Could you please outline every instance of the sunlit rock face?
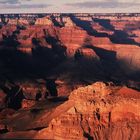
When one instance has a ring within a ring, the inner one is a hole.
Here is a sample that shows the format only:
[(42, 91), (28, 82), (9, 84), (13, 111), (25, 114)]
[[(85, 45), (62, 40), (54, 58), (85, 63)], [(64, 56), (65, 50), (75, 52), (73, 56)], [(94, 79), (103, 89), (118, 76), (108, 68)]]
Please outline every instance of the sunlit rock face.
[(42, 18), (38, 18), (35, 23), (35, 25), (52, 25), (53, 24), (51, 20), (51, 19), (48, 18), (50, 17), (46, 17)]
[[(134, 140), (139, 138), (139, 131), (140, 127), (139, 122), (140, 116), (138, 112), (140, 111), (139, 104), (139, 98), (132, 97), (133, 99), (132, 101), (130, 97), (125, 98), (120, 95), (125, 93), (124, 92), (129, 94), (129, 89), (120, 89), (116, 87), (111, 87), (107, 86), (103, 83), (99, 82), (92, 85), (86, 87), (82, 87), (77, 89), (72, 92), (69, 98), (69, 103), (73, 104), (73, 106), (66, 109), (68, 110), (51, 121), (48, 128), (46, 128), (38, 132), (35, 138), (43, 138), (45, 137), (49, 139), (102, 139), (100, 140), (108, 139), (112, 140), (113, 139), (121, 139), (125, 138), (127, 140), (130, 138)], [(66, 108), (68, 103), (64, 103), (62, 108)], [(118, 89), (120, 94), (117, 93)], [(135, 92), (137, 91), (132, 91)], [(127, 110), (126, 108), (127, 105)]]
[[(61, 97), (53, 98), (47, 100), (43, 102), (36, 102), (32, 107), (31, 105), (32, 103), (30, 101), (30, 107), (26, 108), (27, 101), (24, 100), (24, 108), (14, 113), (12, 110), (8, 110), (14, 115), (9, 116), (8, 113), (5, 119), (0, 119), (0, 132), (5, 134), (0, 134), (0, 138), (6, 138), (4, 139), (12, 138), (45, 139), (96, 139), (102, 140), (107, 139), (111, 140), (115, 138), (117, 140), (123, 140), (125, 136), (125, 140), (133, 139), (131, 140), (139, 139), (140, 135), (139, 133), (140, 115), (139, 113), (140, 109), (140, 92), (136, 90), (128, 88), (124, 86), (116, 86), (112, 83), (95, 82), (97, 83), (76, 89), (71, 92), (68, 101)], [(6, 115), (6, 111), (0, 114), (2, 115)]]
[(117, 139), (136, 140), (140, 138), (139, 132), (140, 120), (139, 111), (140, 97), (139, 93), (140, 87), (140, 33), (140, 14), (55, 14), (32, 14), (0, 15), (0, 138), (24, 138), (28, 139), (32, 138), (45, 139), (93, 139), (102, 140), (106, 139), (111, 140)]

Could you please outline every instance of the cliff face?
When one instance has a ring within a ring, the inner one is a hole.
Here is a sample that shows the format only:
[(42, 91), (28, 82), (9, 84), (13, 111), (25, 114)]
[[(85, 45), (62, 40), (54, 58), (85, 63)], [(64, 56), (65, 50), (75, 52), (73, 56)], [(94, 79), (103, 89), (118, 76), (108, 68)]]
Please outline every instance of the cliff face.
[[(0, 22), (0, 133), (2, 138), (16, 138), (18, 137), (29, 138), (68, 139), (115, 139), (139, 139), (139, 110), (139, 99), (140, 81), (140, 34), (139, 30), (140, 26), (140, 16), (136, 14), (132, 15), (118, 14), (39, 14), (22, 15), (1, 15)], [(104, 83), (97, 81), (104, 81)]]
[[(69, 98), (69, 102), (73, 103), (73, 106), (71, 107), (64, 113), (51, 121), (48, 128), (46, 128), (38, 132), (35, 138), (41, 138), (45, 137), (49, 139), (98, 139), (102, 140), (107, 139), (111, 140), (116, 139), (116, 140), (120, 139), (120, 140), (125, 138), (126, 140), (130, 139), (134, 140), (139, 138), (140, 137), (139, 132), (140, 127), (139, 123), (140, 116), (138, 112), (140, 111), (139, 104), (140, 95), (139, 98), (133, 98), (133, 101), (129, 98), (122, 98), (121, 96), (122, 92), (119, 94), (114, 93), (115, 89), (112, 89), (115, 87), (107, 87), (105, 84), (101, 83), (96, 83), (90, 86), (80, 88), (72, 92)], [(61, 106), (66, 107), (66, 103)], [(127, 110), (126, 108), (127, 105)]]
[[(0, 42), (0, 54), (6, 54), (5, 56), (1, 55), (1, 63), (6, 63), (6, 68), (2, 67), (3, 71), (6, 69), (11, 69), (11, 73), (12, 77), (15, 77), (14, 72), (15, 74), (17, 70), (20, 76), (22, 73), (26, 73), (27, 77), (30, 75), (39, 75), (38, 78), (50, 77), (63, 81), (65, 86), (58, 85), (63, 90), (68, 85), (74, 85), (71, 81), (65, 79), (72, 79), (74, 76), (74, 81), (76, 81), (76, 86), (84, 83), (86, 84), (90, 82), (101, 80), (117, 82), (119, 81), (120, 77), (122, 77), (120, 81), (126, 82), (129, 80), (137, 80), (139, 76), (140, 63), (139, 58), (140, 49), (139, 46), (139, 16), (133, 17), (130, 15), (110, 15), (76, 14), (53, 14), (49, 15), (21, 15), (17, 18), (16, 16), (12, 18), (5, 15), (5, 18), (1, 16)], [(10, 62), (14, 65), (9, 65)], [(10, 57), (5, 58), (6, 55)], [(62, 70), (65, 69), (65, 72)]]
[(50, 17), (46, 18), (48, 17), (43, 17), (45, 18), (38, 18), (35, 23), (35, 25), (53, 25), (52, 21), (48, 18)]
[[(28, 110), (18, 111), (15, 116), (14, 114), (11, 118), (7, 118), (7, 119), (0, 122), (1, 124), (6, 126), (9, 132), (0, 136), (2, 138), (16, 138), (20, 137), (24, 138), (47, 139), (97, 139), (102, 140), (107, 139), (112, 140), (117, 139), (124, 140), (124, 136), (126, 140), (132, 139), (133, 140), (139, 139), (140, 135), (139, 133), (140, 121), (140, 113), (139, 115), (140, 107), (139, 109), (140, 103), (140, 96), (138, 91), (134, 90), (124, 87), (116, 86), (110, 83), (106, 84), (101, 82), (98, 82), (91, 85), (85, 87), (81, 87), (71, 93), (69, 97), (68, 101), (60, 101), (58, 97), (56, 102), (50, 100), (46, 106), (43, 102), (35, 105), (35, 106)], [(19, 127), (19, 121), (21, 122)], [(22, 122), (22, 127), (20, 126)]]

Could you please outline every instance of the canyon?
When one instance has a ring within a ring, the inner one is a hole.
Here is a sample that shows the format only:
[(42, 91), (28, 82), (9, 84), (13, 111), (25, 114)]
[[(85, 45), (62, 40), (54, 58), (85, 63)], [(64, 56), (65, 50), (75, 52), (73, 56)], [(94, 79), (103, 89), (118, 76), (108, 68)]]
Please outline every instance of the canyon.
[(1, 14), (0, 17), (0, 138), (5, 139), (13, 138), (36, 139), (69, 139), (114, 140), (136, 140), (140, 139), (140, 76), (140, 14), (63, 14), (59, 14)]

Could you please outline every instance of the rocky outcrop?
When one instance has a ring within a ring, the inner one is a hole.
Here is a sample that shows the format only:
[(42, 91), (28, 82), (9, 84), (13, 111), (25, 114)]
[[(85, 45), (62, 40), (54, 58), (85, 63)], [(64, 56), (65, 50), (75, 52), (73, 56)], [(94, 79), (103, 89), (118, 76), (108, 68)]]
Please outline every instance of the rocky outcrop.
[[(139, 14), (77, 14), (23, 14), (9, 15), (5, 14), (1, 15), (0, 36), (0, 124), (0, 138), (20, 138), (75, 139), (94, 139), (101, 140), (107, 139), (111, 140), (116, 138), (116, 140), (120, 139), (139, 139), (139, 121), (140, 117), (138, 112), (140, 111), (139, 107), (140, 103), (139, 98), (140, 80), (140, 51)], [(96, 81), (103, 81), (106, 83), (100, 82)]]
[(21, 87), (23, 92), (26, 99), (31, 100), (36, 100), (39, 93), (40, 95), (41, 96), (37, 98), (44, 99), (45, 97), (45, 95), (47, 91), (45, 84), (41, 84), (43, 85), (39, 84), (30, 82), (31, 83), (28, 82), (26, 83), (21, 83)]
[(25, 109), (26, 107), (26, 109), (29, 108), (30, 108), (36, 104), (35, 100), (30, 100), (24, 99), (22, 102), (22, 107), (20, 107)]
[(8, 24), (11, 25), (17, 25), (18, 23), (18, 19), (8, 19)]
[[(35, 14), (31, 16), (32, 15), (20, 15), (18, 20), (22, 22), (31, 21), (35, 21), (39, 23), (39, 25), (29, 24), (25, 23), (23, 27), (18, 25), (11, 25), (7, 24), (3, 25), (0, 31), (0, 38), (1, 44), (0, 46), (2, 54), (6, 50), (12, 50), (11, 63), (15, 63), (15, 67), (22, 68), (21, 63), (26, 64), (22, 67), (27, 67), (27, 71), (32, 69), (31, 75), (39, 68), (46, 73), (53, 70), (53, 71), (58, 79), (58, 76), (63, 74), (62, 70), (65, 66), (64, 65), (70, 64), (73, 73), (77, 72), (80, 69), (77, 69), (77, 57), (83, 59), (79, 59), (80, 64), (82, 71), (86, 71), (86, 73), (80, 72), (87, 77), (87, 73), (95, 72), (99, 80), (105, 79), (106, 80), (119, 79), (124, 75), (125, 75), (122, 79), (132, 80), (133, 75), (137, 75), (139, 72), (139, 33), (137, 29), (139, 28), (138, 20), (125, 20), (130, 16), (126, 15), (119, 15), (122, 17), (118, 19), (118, 15), (113, 15), (73, 14), (61, 14), (41, 15), (39, 16)], [(15, 20), (17, 17), (11, 18), (7, 16), (7, 19)], [(114, 78), (114, 73), (121, 76)], [(93, 63), (98, 60), (93, 69)], [(59, 66), (58, 68), (55, 66), (56, 62)], [(61, 88), (65, 90), (65, 85)], [(13, 56), (17, 56), (14, 59)], [(9, 59), (8, 61), (5, 63), (9, 63)], [(72, 63), (71, 60), (75, 60)], [(62, 61), (68, 61), (63, 63)], [(82, 81), (88, 81), (85, 79)], [(66, 27), (64, 24), (65, 21)], [(10, 66), (9, 64), (6, 66)], [(59, 78), (62, 79), (61, 76)], [(81, 65), (86, 64), (83, 66)]]
[[(70, 108), (64, 113), (58, 117), (52, 120), (48, 128), (46, 128), (38, 132), (35, 138), (43, 138), (45, 137), (49, 139), (105, 139), (122, 139), (125, 137), (126, 140), (128, 139), (132, 139), (134, 140), (139, 138), (139, 116), (139, 99), (138, 99), (133, 96), (133, 100), (130, 99), (120, 98), (120, 96), (113, 94), (115, 92), (115, 88), (113, 86), (112, 88), (107, 86), (103, 83), (98, 82), (90, 86), (80, 88), (72, 92), (69, 98), (68, 102), (73, 101), (74, 103), (72, 107)], [(126, 105), (129, 109), (125, 109)], [(65, 104), (62, 106), (65, 107)]]
[(71, 27), (75, 26), (75, 25), (71, 19), (70, 17), (64, 17), (63, 16), (62, 21), (65, 27)]
[[(26, 110), (21, 110), (16, 113), (9, 118), (0, 121), (1, 126), (6, 126), (7, 132), (9, 133), (1, 134), (0, 138), (10, 138), (12, 134), (12, 138), (20, 138), (18, 137), (26, 138), (26, 137), (38, 139), (100, 139), (102, 140), (107, 139), (111, 140), (115, 138), (117, 140), (123, 140), (125, 136), (126, 140), (130, 139), (134, 140), (140, 138), (139, 131), (140, 116), (139, 113), (140, 109), (139, 106), (140, 104), (139, 91), (138, 91), (124, 87), (116, 86), (112, 83), (108, 83), (96, 82), (94, 84), (78, 88), (70, 93), (69, 100), (64, 102), (63, 98), (53, 98), (49, 99), (49, 102), (41, 102), (31, 107)], [(1, 129), (5, 130), (5, 127), (1, 127)], [(26, 134), (25, 136), (22, 134)]]
[(53, 24), (50, 18), (48, 17), (44, 17), (42, 18), (38, 18), (35, 23), (35, 25), (53, 25)]
[(18, 20), (18, 24), (21, 25), (29, 25), (29, 23), (27, 19), (21, 18)]

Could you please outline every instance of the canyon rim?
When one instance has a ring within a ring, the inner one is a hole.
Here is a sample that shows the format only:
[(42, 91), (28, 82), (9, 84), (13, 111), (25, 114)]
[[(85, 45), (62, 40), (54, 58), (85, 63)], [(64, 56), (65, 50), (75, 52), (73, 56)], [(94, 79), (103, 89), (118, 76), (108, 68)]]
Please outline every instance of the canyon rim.
[[(76, 140), (140, 140), (140, 11), (130, 11), (130, 5), (137, 10), (140, 4), (140, 2), (133, 1), (133, 4), (128, 0), (124, 2), (115, 0), (111, 2), (106, 1), (96, 2), (92, 2), (84, 0), (81, 3), (77, 1), (64, 4), (63, 0), (56, 4), (58, 10), (63, 10), (54, 12), (48, 9), (53, 6), (53, 2), (30, 0), (4, 0), (0, 0), (0, 93), (0, 139), (33, 139)], [(115, 12), (106, 12), (102, 11), (100, 7), (104, 10), (109, 10), (114, 8)], [(123, 8), (123, 12), (116, 12), (118, 9), (121, 11)], [(48, 10), (39, 11), (44, 8)], [(97, 10), (92, 12), (92, 9)]]

